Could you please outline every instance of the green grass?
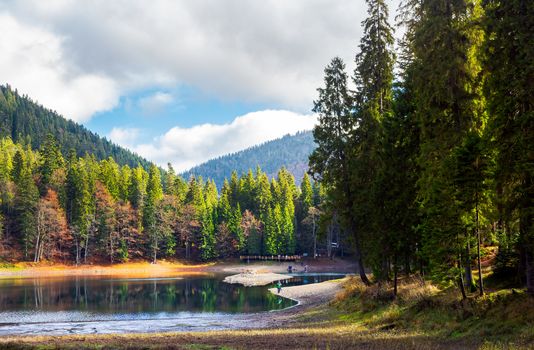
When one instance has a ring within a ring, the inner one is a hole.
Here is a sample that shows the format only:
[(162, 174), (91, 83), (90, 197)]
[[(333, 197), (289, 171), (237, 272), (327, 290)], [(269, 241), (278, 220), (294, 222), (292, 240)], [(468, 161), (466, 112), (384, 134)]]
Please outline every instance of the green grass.
[(395, 330), (410, 331), (445, 340), (477, 339), (486, 341), (485, 348), (490, 349), (493, 343), (498, 347), (505, 344), (521, 346), (534, 343), (534, 298), (520, 290), (508, 289), (488, 293), (483, 297), (470, 296), (465, 302), (461, 300), (457, 291), (453, 288), (438, 290), (427, 285), (408, 281), (399, 290), (399, 297), (395, 300), (386, 300), (387, 286), (382, 292), (359, 286), (359, 281), (351, 280), (352, 286), (347, 286), (348, 291), (334, 302), (334, 306), (339, 312), (338, 319), (360, 325), (374, 331), (385, 330)]

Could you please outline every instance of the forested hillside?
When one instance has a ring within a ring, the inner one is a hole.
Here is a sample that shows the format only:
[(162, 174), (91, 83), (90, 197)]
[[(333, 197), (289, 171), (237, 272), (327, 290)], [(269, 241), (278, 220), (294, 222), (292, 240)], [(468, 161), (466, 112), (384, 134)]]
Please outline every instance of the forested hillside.
[[(26, 144), (15, 143), (9, 138), (0, 139), (0, 260), (39, 262), (43, 260), (78, 264), (98, 261), (123, 262), (133, 259), (144, 259), (156, 262), (160, 258), (212, 259), (234, 257), (240, 254), (269, 255), (305, 253), (313, 254), (316, 248), (322, 192), (318, 183), (312, 184), (306, 174), (300, 188), (296, 186), (293, 175), (283, 168), (271, 179), (259, 168), (239, 177), (235, 171), (229, 181), (224, 180), (220, 193), (212, 180), (205, 181), (198, 177), (191, 177), (187, 182), (169, 168), (162, 177), (160, 169), (152, 164), (148, 172), (142, 167), (119, 166), (112, 157), (99, 161), (92, 155), (78, 156), (73, 152), (64, 158), (54, 138), (49, 136), (38, 151), (32, 151)], [(339, 230), (336, 240), (340, 243)]]
[(309, 131), (305, 132), (300, 132), (294, 135), (287, 135), (281, 138), (264, 143), (233, 154), (226, 155), (209, 161), (195, 167), (184, 173), (184, 179), (192, 175), (213, 179), (219, 189), (221, 188), (224, 178), (229, 178), (232, 172), (236, 170), (238, 174), (244, 174), (250, 169), (255, 169), (258, 165), (270, 177), (274, 177), (280, 168), (285, 167), (297, 180), (297, 184), (300, 184), (300, 180), (308, 168), (308, 157), (316, 146), (314, 142), (312, 133)]
[(140, 164), (147, 170), (150, 162), (129, 151), (116, 145), (81, 126), (34, 102), (28, 97), (19, 95), (16, 90), (12, 90), (10, 86), (0, 86), (0, 137), (8, 136), (15, 142), (29, 143), (32, 149), (38, 149), (45, 141), (50, 133), (58, 142), (62, 154), (66, 156), (70, 149), (74, 149), (79, 157), (88, 153), (93, 155), (100, 160), (111, 156), (121, 165), (127, 164), (134, 167)]

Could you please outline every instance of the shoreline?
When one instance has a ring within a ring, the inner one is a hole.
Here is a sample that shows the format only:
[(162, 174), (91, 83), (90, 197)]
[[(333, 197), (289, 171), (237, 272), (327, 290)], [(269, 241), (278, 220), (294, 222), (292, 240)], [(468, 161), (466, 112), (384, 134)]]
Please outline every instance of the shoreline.
[[(0, 267), (0, 279), (37, 278), (87, 276), (114, 276), (141, 277), (173, 277), (200, 274), (218, 273), (231, 275), (243, 273), (247, 271), (254, 271), (254, 273), (287, 273), (288, 266), (293, 266), (295, 272), (302, 272), (303, 268), (301, 264), (281, 262), (255, 262), (247, 264), (238, 260), (232, 260), (204, 263), (186, 263), (178, 261), (166, 261), (162, 260), (155, 264), (144, 261), (113, 264), (107, 265), (70, 265), (51, 263), (15, 263), (9, 267)], [(346, 273), (352, 273), (356, 266), (352, 261), (338, 259), (334, 260), (324, 259), (309, 259), (304, 262), (308, 267), (308, 273), (323, 273), (327, 272)]]
[(186, 275), (203, 274), (209, 273), (208, 268), (213, 264), (202, 264), (190, 265), (179, 262), (172, 262), (162, 261), (156, 264), (146, 262), (134, 262), (105, 265), (73, 265), (42, 263), (17, 263), (12, 267), (4, 268), (0, 268), (0, 279), (37, 278), (60, 277), (71, 277), (78, 276), (82, 277), (105, 276), (148, 277), (174, 277)]
[[(272, 294), (286, 298), (297, 302), (298, 304), (292, 307), (303, 306), (312, 306), (326, 303), (334, 298), (336, 294), (342, 290), (343, 282), (347, 280), (348, 276), (342, 278), (337, 280), (331, 280), (322, 282), (296, 286), (283, 287), (279, 294), (276, 288), (270, 288), (268, 289)], [(283, 311), (288, 309), (283, 309)]]
[[(0, 335), (0, 349), (4, 340), (10, 339), (16, 341), (46, 338), (55, 339), (65, 339), (72, 335), (77, 336), (104, 336), (108, 335), (121, 336), (129, 336), (137, 334), (144, 334), (148, 336), (156, 334), (164, 336), (174, 333), (181, 333), (186, 332), (193, 333), (275, 329), (302, 324), (301, 317), (309, 311), (323, 307), (342, 289), (342, 283), (347, 280), (347, 276), (341, 279), (299, 286), (285, 287), (282, 293), (278, 294), (272, 289), (268, 289), (272, 293), (296, 301), (297, 304), (283, 309), (250, 313), (227, 314), (223, 313), (198, 313), (188, 314), (187, 323), (192, 322), (184, 327), (185, 318), (181, 317), (164, 318), (102, 321), (44, 322), (14, 325), (6, 325), (7, 329)], [(64, 331), (67, 324), (71, 335)], [(35, 327), (38, 323), (40, 331), (36, 332)], [(106, 324), (101, 327), (94, 324)]]

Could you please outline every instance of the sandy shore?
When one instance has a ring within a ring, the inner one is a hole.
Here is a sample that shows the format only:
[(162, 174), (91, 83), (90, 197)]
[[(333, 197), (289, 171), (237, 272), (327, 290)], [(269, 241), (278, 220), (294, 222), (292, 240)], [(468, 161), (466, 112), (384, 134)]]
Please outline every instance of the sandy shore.
[(258, 272), (251, 270), (249, 270), (242, 273), (234, 275), (228, 276), (222, 281), (231, 284), (241, 284), (247, 287), (256, 286), (263, 286), (271, 283), (277, 281), (285, 280), (293, 278), (292, 276), (285, 275), (269, 272)]
[(286, 273), (290, 264), (295, 272), (303, 272), (305, 263), (308, 267), (308, 273), (327, 272), (333, 272), (350, 273), (355, 271), (356, 265), (350, 261), (338, 259), (334, 260), (324, 259), (309, 259), (302, 263), (254, 262), (247, 264), (237, 260), (200, 264), (192, 264), (174, 261), (159, 261), (156, 265), (148, 262), (133, 262), (110, 265), (82, 265), (78, 266), (48, 263), (16, 263), (10, 267), (0, 268), (0, 279), (5, 278), (61, 277), (66, 276), (116, 276), (139, 277), (171, 277), (201, 273), (239, 274), (248, 270), (258, 273)]
[(204, 264), (190, 265), (178, 262), (169, 262), (161, 261), (156, 264), (152, 264), (148, 262), (137, 262), (108, 265), (82, 265), (76, 266), (70, 265), (43, 263), (17, 263), (12, 267), (4, 268), (0, 268), (0, 279), (4, 278), (24, 278), (47, 277), (86, 276), (122, 276), (135, 278), (136, 277), (172, 277), (184, 275), (189, 275), (208, 272), (209, 267), (214, 264)]
[(283, 287), (280, 293), (278, 293), (276, 288), (270, 288), (269, 291), (274, 294), (298, 301), (301, 306), (307, 306), (324, 303), (330, 301), (342, 288), (342, 280), (335, 280), (333, 281), (327, 281), (319, 283), (310, 284), (298, 286)]

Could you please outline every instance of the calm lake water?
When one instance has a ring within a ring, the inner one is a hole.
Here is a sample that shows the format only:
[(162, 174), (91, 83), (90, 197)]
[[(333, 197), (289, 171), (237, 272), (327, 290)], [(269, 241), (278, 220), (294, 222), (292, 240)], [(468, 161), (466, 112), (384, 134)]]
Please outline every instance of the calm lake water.
[[(49, 333), (53, 334), (74, 333), (103, 333), (120, 326), (120, 322), (102, 325), (102, 321), (127, 321), (128, 328), (134, 327), (133, 331), (146, 331), (146, 328), (137, 329), (134, 321), (157, 320), (154, 331), (160, 331), (166, 324), (174, 330), (197, 328), (214, 329), (223, 324), (235, 329), (229, 317), (282, 309), (295, 305), (295, 301), (272, 294), (267, 290), (274, 285), (259, 287), (245, 287), (222, 282), (224, 275), (199, 275), (170, 278), (131, 278), (83, 277), (0, 280), (0, 334), (26, 334)], [(342, 274), (307, 274), (295, 276), (292, 280), (283, 282), (284, 286), (316, 283), (342, 277)], [(238, 316), (232, 319), (240, 323)], [(139, 323), (139, 327), (144, 327), (145, 323)]]

